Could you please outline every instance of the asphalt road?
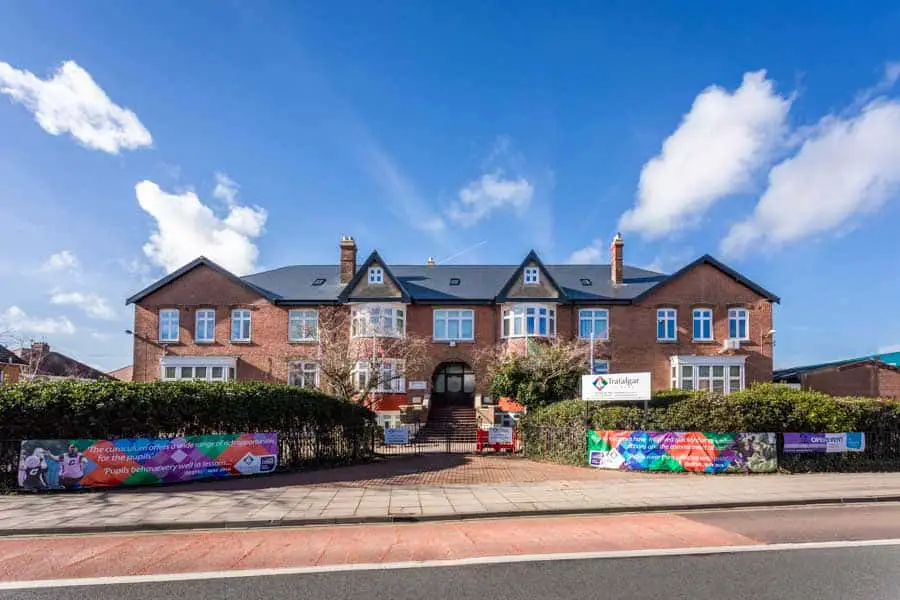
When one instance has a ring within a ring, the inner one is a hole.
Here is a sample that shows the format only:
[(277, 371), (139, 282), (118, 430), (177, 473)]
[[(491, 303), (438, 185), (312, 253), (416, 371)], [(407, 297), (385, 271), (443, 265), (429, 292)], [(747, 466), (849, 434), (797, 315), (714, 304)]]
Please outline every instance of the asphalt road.
[(704, 600), (755, 600), (813, 598), (820, 600), (896, 600), (900, 595), (900, 546), (772, 551), (700, 556), (581, 560), (374, 571), (362, 571), (162, 583), (114, 585), (0, 592), (0, 600), (121, 600), (187, 598), (195, 600), (238, 598), (246, 600), (333, 600), (337, 598), (362, 598), (368, 600), (485, 600), (647, 599), (652, 598)]

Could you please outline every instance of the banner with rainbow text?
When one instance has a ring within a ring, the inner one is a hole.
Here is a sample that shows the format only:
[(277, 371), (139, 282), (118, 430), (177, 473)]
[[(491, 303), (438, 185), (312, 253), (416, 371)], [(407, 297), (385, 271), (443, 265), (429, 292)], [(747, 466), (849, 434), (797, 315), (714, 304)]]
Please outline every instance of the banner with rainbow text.
[(645, 471), (686, 471), (710, 473), (730, 473), (735, 472), (754, 473), (775, 472), (777, 468), (777, 442), (775, 433), (662, 432), (617, 430), (619, 431), (589, 431), (587, 440), (588, 464), (596, 468)]
[(113, 440), (80, 439), (68, 440), (27, 440), (22, 442), (19, 467), (19, 486), (27, 490), (68, 489), (149, 485), (212, 478), (224, 478), (273, 472), (278, 464), (277, 433), (243, 433), (235, 434), (201, 435), (166, 438), (125, 438)]

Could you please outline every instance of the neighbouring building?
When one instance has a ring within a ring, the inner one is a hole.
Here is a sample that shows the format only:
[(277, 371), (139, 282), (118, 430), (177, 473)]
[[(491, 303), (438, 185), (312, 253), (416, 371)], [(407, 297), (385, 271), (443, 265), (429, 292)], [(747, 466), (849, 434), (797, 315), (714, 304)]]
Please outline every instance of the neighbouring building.
[[(196, 379), (213, 381), (258, 380), (316, 386), (322, 382), (317, 363), (317, 327), (320, 310), (348, 310), (353, 320), (345, 335), (366, 336), (366, 319), (377, 319), (384, 337), (398, 337), (413, 333), (429, 339), (427, 365), (382, 389), (378, 411), (391, 420), (426, 397), (432, 407), (480, 407), (487, 389), (484, 373), (477, 360), (479, 350), (499, 343), (524, 352), (530, 339), (593, 338), (596, 368), (610, 372), (652, 372), (653, 388), (711, 389), (726, 393), (772, 379), (773, 349), (772, 306), (780, 298), (709, 255), (702, 256), (670, 275), (625, 265), (623, 239), (618, 235), (612, 243), (610, 264), (545, 265), (533, 250), (517, 265), (438, 265), (432, 260), (420, 265), (390, 265), (375, 251), (358, 265), (356, 244), (350, 236), (340, 240), (338, 265), (292, 265), (240, 278), (202, 256), (127, 299), (134, 307), (134, 381)], [(404, 369), (385, 355), (385, 368)]]
[(62, 379), (93, 380), (109, 378), (106, 374), (88, 365), (66, 355), (52, 350), (49, 344), (45, 342), (33, 342), (30, 348), (22, 348), (15, 350), (16, 355), (24, 362), (22, 377), (31, 380), (53, 380)]
[(773, 381), (804, 389), (817, 391), (837, 396), (857, 396), (883, 398), (900, 398), (900, 352), (893, 352), (854, 358), (831, 362), (776, 370), (773, 375)]
[(128, 365), (112, 371), (106, 374), (110, 377), (121, 381), (128, 382), (133, 381), (133, 374), (132, 376), (133, 369), (132, 365)]
[(19, 381), (21, 371), (26, 363), (14, 353), (4, 346), (0, 345), (0, 384), (9, 383), (15, 383)]

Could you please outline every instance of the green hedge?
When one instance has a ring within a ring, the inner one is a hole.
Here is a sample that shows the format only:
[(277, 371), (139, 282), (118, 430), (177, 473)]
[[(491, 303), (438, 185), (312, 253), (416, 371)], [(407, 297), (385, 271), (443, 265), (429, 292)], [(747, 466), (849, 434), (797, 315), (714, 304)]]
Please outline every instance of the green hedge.
[(220, 383), (179, 382), (131, 383), (112, 381), (85, 382), (59, 381), (0, 386), (0, 440), (128, 437), (264, 431), (293, 432), (330, 429), (340, 425), (344, 430), (372, 427), (374, 414), (360, 405), (334, 398), (318, 391), (286, 385), (255, 383)]
[(645, 421), (644, 408), (639, 404), (616, 404), (587, 403), (579, 400), (564, 401), (529, 413), (520, 422), (526, 453), (530, 457), (572, 464), (585, 464), (585, 425), (595, 429), (639, 429), (659, 431), (786, 432), (804, 432), (819, 433), (857, 431), (866, 432), (869, 449), (862, 455), (786, 455), (779, 458), (780, 465), (789, 470), (869, 470), (900, 469), (900, 402), (867, 398), (843, 398), (771, 384), (759, 384), (727, 396), (712, 393), (671, 391), (655, 394)]

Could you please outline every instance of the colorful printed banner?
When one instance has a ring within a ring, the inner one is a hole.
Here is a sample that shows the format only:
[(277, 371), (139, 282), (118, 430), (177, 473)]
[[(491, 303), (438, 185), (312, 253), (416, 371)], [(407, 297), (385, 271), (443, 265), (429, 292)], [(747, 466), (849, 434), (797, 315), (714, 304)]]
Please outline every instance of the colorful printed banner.
[(102, 487), (135, 486), (188, 481), (212, 477), (222, 478), (271, 472), (275, 470), (278, 461), (277, 433), (248, 433), (239, 434), (187, 436), (176, 438), (147, 438), (107, 440), (28, 440), (21, 443), (19, 486), (28, 489), (72, 489)]
[(653, 471), (687, 471), (711, 473), (751, 472), (756, 473), (777, 471), (776, 434), (770, 433), (655, 432), (636, 431), (589, 431), (588, 436), (588, 463), (596, 468)]
[(784, 450), (785, 454), (794, 453), (828, 453), (861, 452), (865, 451), (865, 434), (861, 432), (849, 432), (845, 433), (784, 433)]

